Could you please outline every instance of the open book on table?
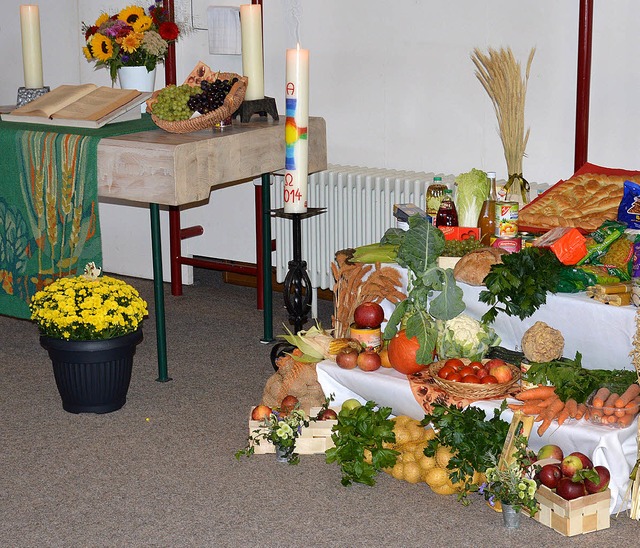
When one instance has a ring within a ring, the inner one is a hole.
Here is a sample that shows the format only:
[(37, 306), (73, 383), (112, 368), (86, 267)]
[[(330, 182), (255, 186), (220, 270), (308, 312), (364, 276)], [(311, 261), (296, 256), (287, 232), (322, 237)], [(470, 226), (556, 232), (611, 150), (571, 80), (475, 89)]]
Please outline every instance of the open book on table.
[(138, 119), (142, 116), (140, 105), (150, 97), (151, 93), (105, 87), (99, 87), (94, 84), (83, 84), (81, 85), (63, 85), (12, 111), (8, 114), (2, 114), (2, 121), (22, 122), (88, 128), (98, 128), (110, 123)]

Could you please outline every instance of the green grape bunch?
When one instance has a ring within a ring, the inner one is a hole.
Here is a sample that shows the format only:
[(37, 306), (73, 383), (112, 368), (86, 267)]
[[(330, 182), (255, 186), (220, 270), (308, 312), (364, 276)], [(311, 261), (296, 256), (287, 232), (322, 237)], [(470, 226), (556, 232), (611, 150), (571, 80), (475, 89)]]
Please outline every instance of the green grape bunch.
[(157, 101), (152, 105), (153, 114), (160, 119), (168, 121), (177, 121), (190, 119), (194, 112), (188, 105), (189, 100), (191, 96), (202, 93), (202, 89), (198, 87), (193, 87), (185, 84), (179, 86), (173, 85), (169, 85), (162, 89), (157, 96)]
[(443, 252), (441, 254), (442, 256), (451, 257), (461, 257), (468, 253), (484, 246), (479, 240), (472, 236), (471, 237), (463, 240), (446, 240)]

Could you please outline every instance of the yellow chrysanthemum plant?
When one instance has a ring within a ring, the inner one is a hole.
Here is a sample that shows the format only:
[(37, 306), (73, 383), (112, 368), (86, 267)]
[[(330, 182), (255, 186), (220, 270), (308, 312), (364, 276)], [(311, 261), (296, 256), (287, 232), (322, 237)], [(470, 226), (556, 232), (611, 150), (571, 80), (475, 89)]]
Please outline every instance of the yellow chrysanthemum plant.
[(70, 340), (105, 340), (135, 332), (148, 313), (146, 300), (142, 299), (137, 290), (122, 280), (107, 276), (100, 276), (100, 269), (90, 262), (85, 268), (83, 275), (59, 278), (34, 295), (30, 302), (31, 319), (36, 323), (42, 335), (47, 337)]
[(82, 31), (86, 40), (83, 50), (86, 59), (99, 67), (103, 66), (109, 68), (111, 79), (115, 82), (118, 68), (128, 66), (144, 66), (151, 72), (160, 61), (164, 61), (169, 45), (177, 40), (180, 33), (178, 26), (168, 19), (161, 0), (157, 0), (146, 12), (141, 6), (131, 5), (112, 15), (103, 12), (92, 25), (82, 24)]

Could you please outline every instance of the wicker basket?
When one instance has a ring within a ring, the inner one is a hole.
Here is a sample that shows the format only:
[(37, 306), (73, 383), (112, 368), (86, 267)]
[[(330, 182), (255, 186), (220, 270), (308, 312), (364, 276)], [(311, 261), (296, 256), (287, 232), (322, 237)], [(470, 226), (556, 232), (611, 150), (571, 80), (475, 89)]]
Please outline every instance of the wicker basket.
[(234, 84), (224, 100), (224, 104), (219, 108), (206, 114), (194, 117), (186, 120), (176, 121), (171, 121), (163, 120), (152, 114), (152, 109), (155, 99), (160, 91), (156, 91), (152, 96), (147, 103), (147, 111), (151, 114), (153, 122), (162, 129), (172, 133), (185, 133), (203, 130), (214, 127), (217, 124), (231, 117), (240, 106), (244, 99), (248, 81), (248, 78), (234, 73), (219, 73), (217, 78), (222, 80), (229, 79), (238, 78), (238, 81)]
[[(512, 380), (506, 383), (496, 384), (482, 384), (455, 382), (438, 377), (438, 372), (445, 364), (447, 360), (441, 360), (430, 364), (429, 371), (436, 385), (449, 394), (458, 397), (473, 400), (477, 400), (502, 396), (508, 394), (519, 381), (521, 376), (521, 370), (510, 363), (505, 364), (511, 369), (513, 375)], [(472, 361), (466, 358), (460, 358), (466, 365)], [(485, 363), (489, 360), (485, 359), (481, 363)]]

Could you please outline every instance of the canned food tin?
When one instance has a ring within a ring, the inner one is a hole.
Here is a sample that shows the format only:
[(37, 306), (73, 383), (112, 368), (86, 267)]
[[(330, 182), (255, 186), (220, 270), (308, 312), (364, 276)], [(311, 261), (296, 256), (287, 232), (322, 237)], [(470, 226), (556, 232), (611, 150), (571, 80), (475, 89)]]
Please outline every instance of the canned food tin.
[(517, 236), (521, 238), (522, 243), (522, 247), (532, 247), (533, 243), (537, 236), (534, 234), (527, 232), (519, 232)]
[(517, 236), (518, 230), (518, 226), (519, 206), (518, 202), (496, 202), (495, 213), (495, 236), (502, 238), (513, 238)]
[(354, 325), (356, 324), (351, 324), (349, 337), (359, 341), (365, 349), (372, 349), (377, 351), (381, 348), (382, 344), (381, 330), (380, 327), (376, 328), (359, 328)]
[(491, 239), (491, 247), (501, 248), (510, 253), (519, 252), (522, 248), (522, 240), (518, 237), (502, 238), (495, 237)]

